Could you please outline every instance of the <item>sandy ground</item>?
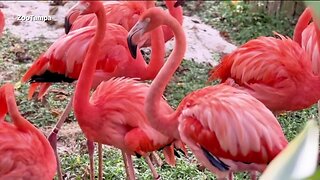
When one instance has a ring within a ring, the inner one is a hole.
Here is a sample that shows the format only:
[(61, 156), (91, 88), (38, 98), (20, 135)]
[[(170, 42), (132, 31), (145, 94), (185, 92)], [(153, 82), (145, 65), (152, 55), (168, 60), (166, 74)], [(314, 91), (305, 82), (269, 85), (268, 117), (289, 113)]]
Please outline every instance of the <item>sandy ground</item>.
[[(75, 2), (71, 1), (62, 6), (49, 6), (49, 2), (33, 1), (4, 1), (3, 3), (6, 7), (2, 9), (6, 17), (6, 29), (17, 36), (25, 40), (42, 39), (53, 42), (62, 35), (64, 34), (63, 24), (65, 15), (68, 10)], [(187, 35), (188, 48), (184, 59), (193, 60), (197, 62), (207, 62), (212, 65), (216, 65), (216, 62), (212, 60), (215, 53), (228, 53), (237, 47), (225, 41), (220, 35), (218, 31), (203, 23), (196, 17), (189, 17), (185, 16), (183, 26)], [(53, 25), (49, 25), (48, 23), (41, 21), (18, 21), (19, 16), (33, 16), (51, 16)], [(169, 42), (167, 46), (169, 51), (172, 48), (173, 42)], [(50, 8), (57, 8), (50, 11), (54, 12), (49, 15)]]

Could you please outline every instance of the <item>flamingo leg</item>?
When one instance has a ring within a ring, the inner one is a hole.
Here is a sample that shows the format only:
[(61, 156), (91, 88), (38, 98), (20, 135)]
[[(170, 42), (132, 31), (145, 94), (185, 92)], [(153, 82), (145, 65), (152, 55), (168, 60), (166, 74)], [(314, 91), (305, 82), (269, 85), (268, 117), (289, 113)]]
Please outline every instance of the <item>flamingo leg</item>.
[(318, 123), (320, 126), (320, 101), (319, 99), (317, 104), (318, 112)]
[(57, 165), (57, 175), (59, 180), (63, 180), (62, 176), (62, 172), (60, 163), (59, 158), (57, 151), (57, 135), (64, 122), (68, 116), (71, 111), (72, 107), (73, 100), (73, 96), (71, 96), (71, 98), (69, 102), (64, 110), (63, 114), (60, 117), (57, 123), (51, 132), (48, 137), (48, 140), (50, 144), (54, 151), (56, 157)]
[(127, 176), (127, 179), (130, 180), (135, 180), (135, 175), (133, 165), (132, 159), (131, 155), (129, 155), (123, 151), (121, 151), (123, 158), (126, 172)]
[(155, 180), (161, 179), (160, 175), (158, 174), (156, 170), (151, 161), (149, 156), (145, 156), (145, 159), (152, 173)]
[(99, 180), (101, 180), (103, 179), (103, 173), (102, 169), (103, 165), (103, 157), (102, 144), (100, 143), (98, 143), (98, 154), (99, 162), (98, 160), (99, 166), (99, 178), (98, 176)]
[(250, 171), (250, 174), (251, 180), (257, 180), (257, 175), (256, 171)]
[(87, 140), (87, 144), (89, 157), (90, 165), (90, 180), (94, 180), (94, 161), (93, 157), (94, 151), (94, 142)]
[(229, 175), (228, 179), (231, 180), (233, 180), (233, 172), (230, 172)]
[(157, 153), (153, 151), (150, 155), (151, 161), (154, 162), (152, 163), (157, 165), (155, 166), (161, 167), (163, 163), (163, 162)]

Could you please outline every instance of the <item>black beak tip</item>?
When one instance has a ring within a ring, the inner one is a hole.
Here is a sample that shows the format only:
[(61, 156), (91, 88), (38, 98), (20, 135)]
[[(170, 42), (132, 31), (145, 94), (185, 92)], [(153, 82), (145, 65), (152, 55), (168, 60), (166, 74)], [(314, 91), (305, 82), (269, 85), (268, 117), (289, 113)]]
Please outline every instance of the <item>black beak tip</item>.
[(65, 34), (68, 34), (70, 32), (72, 25), (69, 21), (69, 17), (65, 17), (65, 21), (64, 26), (65, 30)]
[(136, 59), (137, 55), (137, 45), (132, 43), (132, 42), (131, 40), (132, 36), (128, 36), (127, 40), (128, 46), (131, 56), (135, 59)]

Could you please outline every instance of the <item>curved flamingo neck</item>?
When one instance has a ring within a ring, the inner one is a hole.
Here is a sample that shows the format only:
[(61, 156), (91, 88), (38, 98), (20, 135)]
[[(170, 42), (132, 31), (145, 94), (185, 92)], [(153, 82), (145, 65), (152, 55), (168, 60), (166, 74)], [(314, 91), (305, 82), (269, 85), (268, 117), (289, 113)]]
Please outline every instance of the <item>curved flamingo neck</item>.
[(0, 38), (2, 35), (5, 23), (5, 20), (4, 15), (0, 9)]
[(164, 35), (161, 27), (157, 27), (156, 29), (151, 32), (151, 47), (152, 51), (151, 52), (151, 56), (150, 61), (146, 68), (146, 78), (144, 79), (154, 79), (163, 65), (164, 63), (165, 50), (165, 46)]
[(98, 19), (97, 30), (93, 39), (89, 47), (82, 67), (76, 87), (75, 91), (74, 100), (74, 109), (76, 113), (83, 113), (87, 112), (87, 111), (90, 106), (89, 100), (90, 96), (90, 92), (93, 81), (93, 77), (96, 67), (98, 55), (99, 50), (104, 38), (106, 29), (106, 17), (104, 8), (101, 2), (100, 1), (100, 6), (99, 10), (95, 13)]
[(301, 45), (302, 37), (302, 33), (304, 29), (308, 26), (311, 19), (312, 19), (312, 15), (311, 10), (308, 6), (300, 16), (294, 30), (293, 39), (296, 42)]
[(175, 1), (170, 0), (166, 0), (165, 2), (169, 12), (176, 20), (177, 18), (177, 20), (181, 25), (183, 22), (183, 10), (181, 6), (175, 7), (174, 8)]
[(163, 24), (169, 26), (172, 30), (174, 34), (175, 38), (175, 47), (169, 57), (167, 61), (156, 77), (152, 83), (149, 91), (146, 98), (145, 110), (148, 118), (154, 126), (157, 126), (157, 129), (164, 133), (168, 135), (173, 136), (179, 140), (179, 135), (177, 130), (178, 126), (178, 120), (177, 118), (179, 113), (167, 114), (163, 114), (160, 110), (161, 108), (160, 103), (161, 99), (166, 87), (175, 71), (181, 63), (183, 59), (186, 49), (186, 38), (183, 30), (179, 22), (170, 15), (166, 13), (162, 13), (164, 14), (159, 14), (159, 16), (163, 17)]

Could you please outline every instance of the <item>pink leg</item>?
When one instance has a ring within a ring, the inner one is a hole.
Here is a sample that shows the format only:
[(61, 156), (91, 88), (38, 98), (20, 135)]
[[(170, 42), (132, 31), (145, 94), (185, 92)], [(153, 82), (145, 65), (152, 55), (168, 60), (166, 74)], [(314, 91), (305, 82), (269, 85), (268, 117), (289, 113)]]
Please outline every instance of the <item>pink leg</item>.
[(320, 99), (317, 104), (318, 110), (318, 122), (320, 125)]
[(150, 158), (153, 164), (156, 164), (156, 166), (161, 167), (163, 163), (161, 159), (157, 153), (153, 151), (150, 155)]
[(135, 180), (135, 175), (134, 171), (133, 164), (132, 160), (131, 155), (129, 155), (123, 151), (121, 151), (122, 153), (123, 158), (125, 166), (126, 173), (127, 175), (127, 179), (130, 180)]
[(149, 156), (147, 156), (149, 155), (145, 156), (145, 159), (152, 173), (155, 180), (161, 179), (160, 178), (160, 176), (157, 172), (151, 161)]
[(233, 172), (230, 172), (229, 175), (229, 180), (233, 180)]
[(250, 171), (250, 174), (251, 180), (257, 180), (257, 172), (255, 171)]
[(103, 173), (102, 169), (103, 165), (103, 157), (102, 144), (100, 143), (98, 143), (98, 151), (99, 165), (99, 180), (102, 180), (103, 178)]
[(65, 109), (63, 113), (60, 117), (57, 123), (51, 132), (48, 137), (48, 141), (49, 141), (53, 149), (56, 156), (57, 164), (57, 175), (59, 180), (62, 180), (62, 174), (61, 167), (58, 154), (57, 151), (57, 135), (64, 122), (68, 116), (71, 111), (72, 107), (73, 100), (73, 96), (71, 96), (70, 100)]
[(94, 150), (94, 142), (87, 140), (87, 144), (89, 156), (90, 164), (90, 180), (94, 180), (94, 162), (93, 158)]

